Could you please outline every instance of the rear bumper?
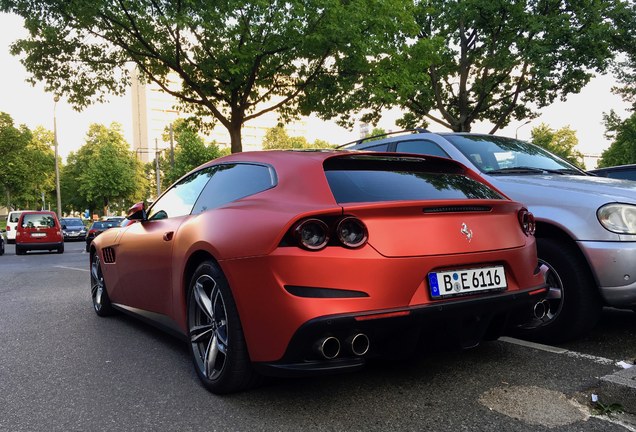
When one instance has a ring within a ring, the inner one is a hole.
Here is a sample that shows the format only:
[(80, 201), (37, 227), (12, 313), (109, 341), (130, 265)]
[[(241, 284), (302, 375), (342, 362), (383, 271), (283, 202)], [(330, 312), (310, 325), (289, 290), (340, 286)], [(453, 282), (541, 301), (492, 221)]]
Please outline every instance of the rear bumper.
[(51, 250), (59, 248), (63, 246), (63, 242), (45, 243), (23, 243), (17, 242), (15, 247), (19, 247), (23, 250)]
[[(301, 376), (352, 371), (363, 367), (368, 358), (399, 355), (414, 349), (421, 343), (441, 340), (456, 347), (469, 347), (477, 345), (480, 341), (496, 339), (508, 324), (522, 319), (531, 311), (531, 306), (543, 297), (546, 287), (542, 285), (530, 289), (461, 300), (450, 303), (443, 303), (354, 314), (343, 314), (316, 318), (302, 325), (294, 335), (283, 358), (275, 362), (261, 362), (253, 364), (262, 374), (277, 376)], [(330, 361), (322, 358), (315, 348), (317, 342), (326, 337), (335, 337), (341, 342), (340, 354)], [(355, 355), (349, 344), (353, 335), (362, 333), (369, 338), (369, 351), (363, 356)]]

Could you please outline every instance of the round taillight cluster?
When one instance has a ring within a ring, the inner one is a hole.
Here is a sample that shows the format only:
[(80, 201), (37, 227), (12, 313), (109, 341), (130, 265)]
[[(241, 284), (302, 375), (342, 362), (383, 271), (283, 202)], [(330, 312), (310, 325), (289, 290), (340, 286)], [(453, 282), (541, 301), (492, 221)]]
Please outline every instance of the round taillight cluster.
[[(346, 217), (337, 221), (331, 227), (321, 219), (311, 218), (300, 221), (293, 229), (293, 234), (300, 247), (314, 251), (323, 249), (329, 244), (331, 237), (337, 238), (338, 242), (343, 246), (350, 248), (358, 248), (362, 246), (367, 242), (368, 236), (367, 229), (363, 222), (354, 217)], [(331, 236), (333, 231), (336, 236)]]
[(358, 219), (354, 217), (347, 217), (339, 221), (336, 230), (339, 241), (345, 246), (351, 248), (356, 248), (361, 246), (366, 243), (368, 237), (368, 233), (365, 225)]
[(307, 219), (298, 224), (294, 230), (294, 235), (301, 246), (309, 250), (318, 250), (324, 248), (327, 244), (329, 240), (329, 230), (327, 224), (318, 219)]
[(521, 227), (523, 231), (526, 235), (534, 235), (536, 228), (536, 222), (533, 214), (526, 209), (519, 210), (519, 220)]

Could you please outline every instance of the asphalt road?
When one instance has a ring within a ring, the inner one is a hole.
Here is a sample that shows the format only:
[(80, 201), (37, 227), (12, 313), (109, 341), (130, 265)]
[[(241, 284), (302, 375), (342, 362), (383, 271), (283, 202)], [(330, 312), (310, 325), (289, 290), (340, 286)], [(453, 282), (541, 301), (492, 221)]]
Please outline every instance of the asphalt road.
[(199, 384), (184, 343), (123, 315), (99, 319), (91, 309), (87, 255), (81, 243), (67, 243), (65, 254), (34, 253), (16, 257), (12, 245), (0, 259), (0, 431), (363, 431), (405, 430), (410, 431), (615, 431), (636, 430), (632, 418), (621, 416), (593, 416), (588, 401), (600, 377), (620, 370), (615, 361), (636, 359), (636, 313), (606, 309), (600, 326), (585, 339), (562, 346), (569, 351), (557, 353), (543, 347), (530, 347), (514, 340), (490, 342), (466, 352), (437, 352), (405, 361), (375, 362), (359, 373), (310, 379), (275, 380), (248, 392), (222, 397), (209, 393)]

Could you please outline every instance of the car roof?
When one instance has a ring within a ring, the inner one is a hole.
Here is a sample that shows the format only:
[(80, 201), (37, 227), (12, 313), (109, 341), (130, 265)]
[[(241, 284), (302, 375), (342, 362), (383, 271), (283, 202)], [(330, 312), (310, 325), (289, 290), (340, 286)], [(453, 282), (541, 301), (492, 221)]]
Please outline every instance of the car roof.
[(631, 170), (635, 170), (636, 168), (636, 164), (626, 164), (624, 165), (620, 165), (608, 167), (598, 168), (590, 170), (588, 171), (593, 173), (598, 172), (609, 172), (614, 171)]
[(451, 159), (425, 155), (418, 155), (392, 152), (386, 153), (369, 151), (321, 149), (317, 150), (275, 150), (244, 152), (233, 154), (207, 162), (188, 173), (183, 178), (191, 173), (207, 167), (225, 164), (241, 163), (266, 165), (273, 168), (277, 177), (277, 188), (269, 189), (270, 193), (279, 194), (290, 197), (299, 205), (334, 205), (333, 195), (326, 179), (324, 165), (327, 160), (339, 158), (361, 158), (396, 161), (409, 160), (420, 160), (435, 164), (437, 169), (445, 166), (457, 168), (465, 172), (471, 170), (459, 162)]

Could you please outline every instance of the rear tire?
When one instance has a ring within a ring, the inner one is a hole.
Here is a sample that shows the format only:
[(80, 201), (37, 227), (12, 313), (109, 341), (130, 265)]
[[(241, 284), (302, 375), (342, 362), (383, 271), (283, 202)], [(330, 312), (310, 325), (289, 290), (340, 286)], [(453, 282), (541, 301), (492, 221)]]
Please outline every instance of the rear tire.
[(191, 279), (188, 294), (187, 316), (189, 345), (197, 375), (208, 389), (215, 394), (224, 394), (244, 390), (255, 385), (259, 377), (253, 369), (248, 352), (236, 306), (228, 283), (221, 270), (214, 261), (206, 261), (199, 265)]
[(600, 318), (603, 304), (593, 277), (585, 261), (574, 247), (566, 243), (550, 238), (537, 238), (537, 246), (540, 263), (548, 267), (546, 278), (549, 287), (549, 291), (546, 298), (550, 306), (545, 318), (541, 319), (534, 318), (512, 330), (514, 335), (523, 338), (542, 342), (555, 343), (563, 342), (574, 339), (588, 332), (596, 325)]
[(17, 255), (24, 255), (26, 252), (22, 247), (16, 244), (15, 249), (16, 256)]
[(62, 244), (58, 249), (57, 247), (57, 252), (58, 254), (62, 254), (64, 251), (64, 245)]

